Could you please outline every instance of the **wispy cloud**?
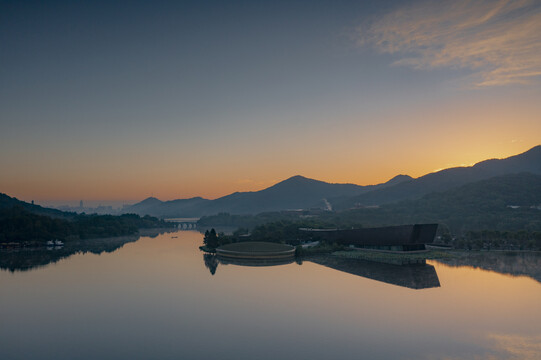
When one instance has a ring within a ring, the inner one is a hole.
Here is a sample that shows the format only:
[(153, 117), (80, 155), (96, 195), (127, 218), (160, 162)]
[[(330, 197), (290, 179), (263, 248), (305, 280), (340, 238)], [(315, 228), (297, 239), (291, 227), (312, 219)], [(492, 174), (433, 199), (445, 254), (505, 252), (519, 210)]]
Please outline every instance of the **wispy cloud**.
[(383, 52), (393, 54), (400, 58), (393, 64), (408, 66), (418, 69), (426, 69), (446, 67), (471, 69), (473, 73), (470, 80), (474, 86), (482, 87), (518, 83), (529, 83), (535, 78), (541, 76), (541, 0), (457, 0), (455, 1), (435, 1), (423, 2), (397, 9), (365, 26), (360, 26), (358, 42), (362, 45), (370, 44)]

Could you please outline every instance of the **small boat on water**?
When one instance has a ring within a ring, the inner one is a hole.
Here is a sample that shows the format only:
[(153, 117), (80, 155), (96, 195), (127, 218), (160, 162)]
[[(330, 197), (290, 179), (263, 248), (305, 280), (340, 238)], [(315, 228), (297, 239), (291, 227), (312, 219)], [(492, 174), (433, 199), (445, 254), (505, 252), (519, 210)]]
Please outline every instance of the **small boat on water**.
[(53, 240), (50, 240), (46, 242), (46, 246), (49, 248), (56, 247), (61, 247), (65, 244), (63, 242), (57, 239)]

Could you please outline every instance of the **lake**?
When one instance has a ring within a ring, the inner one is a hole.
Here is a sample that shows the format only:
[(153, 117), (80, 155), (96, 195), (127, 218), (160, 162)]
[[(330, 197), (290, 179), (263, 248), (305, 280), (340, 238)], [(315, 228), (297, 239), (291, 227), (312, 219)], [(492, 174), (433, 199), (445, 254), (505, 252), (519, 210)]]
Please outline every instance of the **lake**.
[(254, 264), (221, 263), (215, 258), (204, 255), (198, 248), (202, 243), (202, 235), (194, 231), (180, 231), (151, 237), (128, 238), (104, 249), (104, 242), (75, 254), (68, 248), (36, 251), (0, 252), (0, 359), (7, 359), (329, 359), (541, 359), (541, 263), (540, 256), (493, 254), (476, 258), (478, 265), (454, 260), (446, 264), (429, 260), (426, 265), (404, 267), (373, 263), (342, 263), (325, 259), (266, 266), (249, 266)]

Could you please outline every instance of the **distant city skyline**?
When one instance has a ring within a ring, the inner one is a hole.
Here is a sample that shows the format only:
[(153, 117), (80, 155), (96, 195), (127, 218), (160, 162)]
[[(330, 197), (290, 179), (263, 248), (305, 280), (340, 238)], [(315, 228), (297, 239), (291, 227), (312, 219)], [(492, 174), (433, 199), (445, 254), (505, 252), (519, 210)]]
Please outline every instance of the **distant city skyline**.
[(401, 173), (416, 177), (444, 168), (468, 165), (490, 158), (506, 158), (541, 144), (541, 2), (535, 1), (455, 1), (448, 2), (426, 1), (369, 1), (177, 2), (138, 2), (0, 1), (0, 192), (36, 203), (111, 205), (138, 201), (152, 195), (163, 200), (200, 196), (212, 199), (237, 191), (257, 191), (297, 174), (323, 181), (364, 185), (382, 183)]

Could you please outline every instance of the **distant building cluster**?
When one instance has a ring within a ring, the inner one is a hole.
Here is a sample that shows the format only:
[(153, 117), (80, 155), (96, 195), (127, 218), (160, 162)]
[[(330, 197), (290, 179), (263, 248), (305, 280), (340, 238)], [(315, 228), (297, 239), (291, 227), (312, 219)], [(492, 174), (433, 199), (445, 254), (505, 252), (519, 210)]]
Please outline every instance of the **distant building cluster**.
[(122, 213), (121, 209), (117, 209), (112, 206), (107, 206), (99, 205), (96, 207), (85, 207), (82, 199), (77, 206), (63, 205), (55, 207), (57, 209), (63, 211), (70, 212), (91, 214), (106, 215), (117, 215)]

